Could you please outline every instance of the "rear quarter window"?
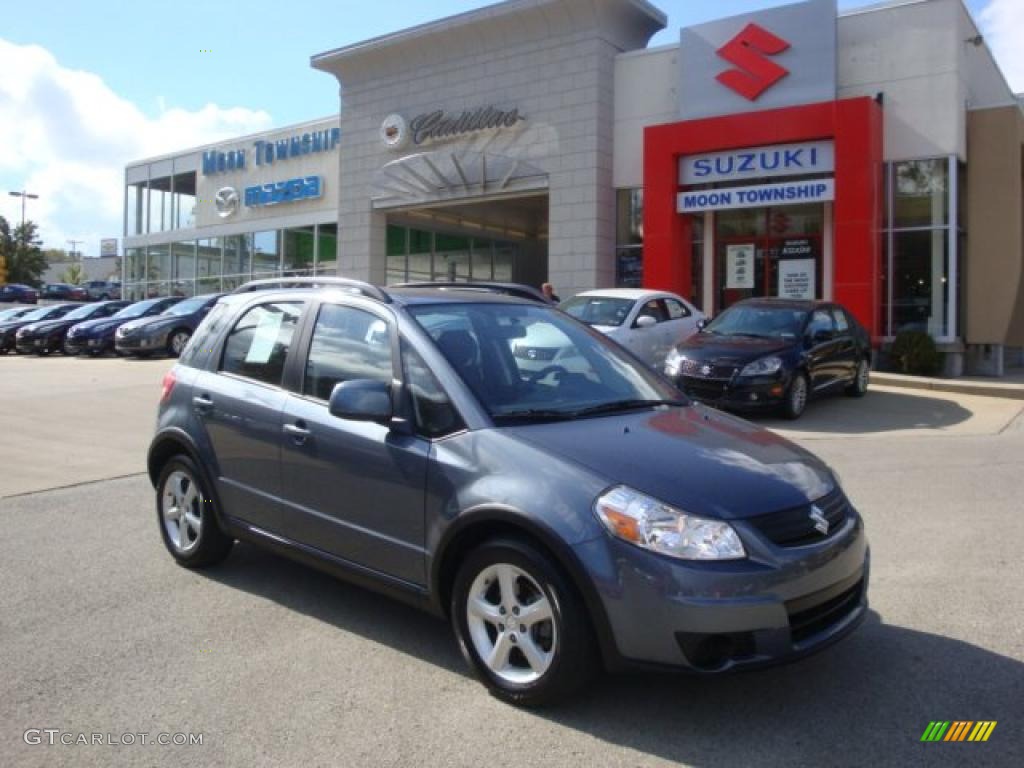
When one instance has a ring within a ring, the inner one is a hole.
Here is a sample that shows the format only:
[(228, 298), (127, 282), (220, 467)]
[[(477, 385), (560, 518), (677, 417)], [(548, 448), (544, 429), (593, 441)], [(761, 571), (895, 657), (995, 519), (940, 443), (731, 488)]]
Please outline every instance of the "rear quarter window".
[(202, 321), (197, 328), (179, 359), (179, 364), (195, 368), (206, 368), (213, 354), (213, 347), (230, 314), (228, 304), (218, 303), (210, 311)]

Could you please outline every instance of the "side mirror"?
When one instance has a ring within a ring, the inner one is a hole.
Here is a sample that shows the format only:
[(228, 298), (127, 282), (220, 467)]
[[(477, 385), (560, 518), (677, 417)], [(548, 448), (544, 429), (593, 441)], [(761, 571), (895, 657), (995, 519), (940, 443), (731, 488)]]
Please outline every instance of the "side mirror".
[(642, 315), (635, 320), (634, 327), (642, 329), (645, 329), (653, 327), (657, 324), (657, 320), (653, 317), (648, 315)]
[(696, 324), (697, 331), (703, 331), (707, 326), (710, 322), (710, 318), (705, 317), (698, 320)]
[(392, 418), (393, 412), (390, 386), (384, 381), (363, 379), (341, 382), (335, 386), (331, 394), (328, 407), (329, 413), (338, 418), (356, 421), (369, 421), (379, 423), (386, 423)]

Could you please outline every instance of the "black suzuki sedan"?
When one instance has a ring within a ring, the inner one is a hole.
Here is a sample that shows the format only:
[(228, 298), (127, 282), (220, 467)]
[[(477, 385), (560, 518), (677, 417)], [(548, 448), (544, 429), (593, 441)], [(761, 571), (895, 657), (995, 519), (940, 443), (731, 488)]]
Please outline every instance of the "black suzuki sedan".
[(777, 408), (788, 418), (795, 419), (802, 415), (811, 396), (841, 389), (851, 396), (860, 397), (867, 392), (872, 351), (869, 334), (845, 308), (828, 302), (760, 298), (742, 301), (732, 306), (670, 352), (665, 363), (665, 373), (691, 398), (728, 409), (745, 410)]

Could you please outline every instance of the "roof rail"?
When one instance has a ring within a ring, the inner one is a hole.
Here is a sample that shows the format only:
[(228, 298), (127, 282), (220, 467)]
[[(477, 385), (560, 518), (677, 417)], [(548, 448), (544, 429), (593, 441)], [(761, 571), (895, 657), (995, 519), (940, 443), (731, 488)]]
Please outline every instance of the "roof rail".
[(334, 287), (366, 297), (386, 304), (392, 301), (390, 296), (382, 289), (369, 283), (355, 279), (327, 276), (329, 277), (287, 277), (262, 279), (250, 281), (235, 289), (232, 293), (238, 294), (276, 288), (303, 288)]
[(434, 282), (428, 281), (399, 283), (390, 287), (397, 288), (421, 288), (447, 290), (467, 290), (486, 291), (531, 300), (548, 304), (552, 303), (541, 291), (531, 286), (522, 284), (487, 281), (471, 281), (467, 282), (445, 281)]

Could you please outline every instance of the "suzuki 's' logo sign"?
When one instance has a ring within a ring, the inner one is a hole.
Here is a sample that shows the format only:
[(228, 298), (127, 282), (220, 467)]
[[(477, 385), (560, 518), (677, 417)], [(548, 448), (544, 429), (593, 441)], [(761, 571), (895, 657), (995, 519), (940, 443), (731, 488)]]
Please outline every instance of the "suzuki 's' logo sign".
[(768, 58), (790, 49), (790, 43), (756, 24), (750, 23), (737, 35), (716, 51), (717, 55), (737, 67), (721, 73), (715, 77), (718, 81), (751, 101), (755, 101), (761, 94), (788, 75), (790, 71)]

